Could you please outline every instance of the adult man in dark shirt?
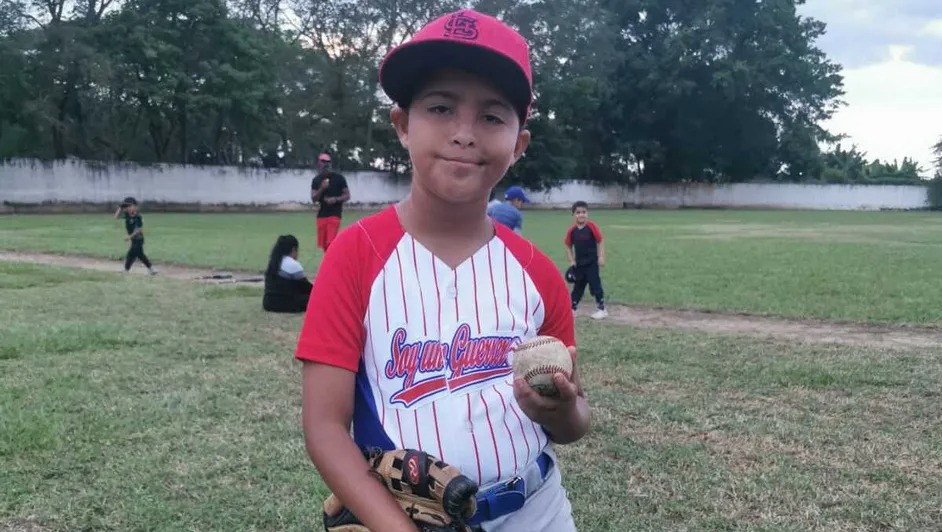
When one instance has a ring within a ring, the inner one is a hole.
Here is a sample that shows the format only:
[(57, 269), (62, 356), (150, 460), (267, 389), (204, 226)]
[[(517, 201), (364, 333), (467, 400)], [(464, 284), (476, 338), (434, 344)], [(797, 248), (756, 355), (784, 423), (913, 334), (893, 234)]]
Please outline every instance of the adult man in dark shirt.
[(344, 176), (331, 170), (331, 156), (326, 153), (321, 153), (318, 158), (318, 174), (311, 182), (311, 199), (317, 209), (317, 236), (318, 246), (326, 252), (329, 246), (336, 237), (340, 229), (341, 224), (343, 204), (350, 199), (350, 194), (346, 180)]

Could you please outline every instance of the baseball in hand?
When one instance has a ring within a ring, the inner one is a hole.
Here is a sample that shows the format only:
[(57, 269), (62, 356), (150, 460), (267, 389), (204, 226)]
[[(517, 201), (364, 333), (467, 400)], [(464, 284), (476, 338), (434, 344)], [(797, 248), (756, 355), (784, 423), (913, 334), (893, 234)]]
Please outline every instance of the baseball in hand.
[(573, 364), (570, 351), (563, 342), (553, 337), (547, 336), (538, 336), (515, 346), (512, 353), (512, 367), (515, 378), (522, 378), (538, 393), (545, 396), (554, 396), (560, 394), (554, 382), (554, 374), (563, 373), (567, 378), (571, 378)]

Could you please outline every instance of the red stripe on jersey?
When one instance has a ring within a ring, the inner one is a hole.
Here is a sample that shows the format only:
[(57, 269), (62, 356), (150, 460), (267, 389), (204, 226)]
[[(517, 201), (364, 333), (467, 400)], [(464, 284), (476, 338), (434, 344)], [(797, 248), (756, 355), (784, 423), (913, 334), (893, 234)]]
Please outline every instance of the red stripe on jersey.
[(455, 318), (457, 322), (459, 319), (458, 293), (457, 276), (457, 270), (454, 270), (454, 287), (455, 295), (454, 293), (455, 305)]
[(400, 413), (398, 409), (396, 409), (396, 416), (398, 428), (400, 444), (400, 449), (404, 449), (405, 445), (403, 439), (402, 428), (400, 416)]
[(535, 436), (536, 437), (537, 445), (538, 449), (542, 448), (543, 444), (541, 443), (541, 439), (539, 433), (537, 429), (537, 425), (534, 421), (530, 420), (529, 420)]
[(402, 264), (399, 251), (397, 246), (395, 250), (399, 273), (401, 293), (402, 299), (404, 318), (407, 323), (409, 321), (404, 286), (403, 271)]
[(479, 371), (453, 378), (448, 383), (448, 387), (452, 390), (456, 390), (471, 383), (478, 383), (495, 377), (508, 375), (512, 373), (512, 368), (506, 367), (502, 367), (489, 370)]
[(523, 422), (512, 402), (510, 406), (511, 411), (513, 412), (519, 423), (520, 429), (525, 441), (527, 449), (527, 457), (526, 461), (529, 462), (531, 454), (531, 450), (528, 437), (525, 430)]
[(441, 316), (442, 310), (441, 299), (440, 295), (441, 295), (439, 284), (437, 277), (437, 268), (435, 262), (435, 257), (430, 253), (429, 253), (432, 263), (433, 276), (436, 289), (436, 294), (438, 309), (437, 317), (438, 323), (438, 334), (441, 335)]
[(390, 399), (390, 403), (401, 402), (407, 406), (409, 406), (418, 399), (428, 394), (440, 391), (446, 388), (447, 384), (445, 376), (439, 376), (427, 379), (393, 394)]
[(489, 243), (487, 249), (489, 273), (492, 293), (494, 297), (494, 311), (496, 322), (495, 326), (496, 330), (500, 331), (500, 320), (496, 290), (494, 280), (494, 273), (492, 261), (491, 246)]
[(434, 401), (432, 404), (433, 416), (435, 424), (436, 438), (438, 446), (439, 453), (439, 457), (443, 462), (445, 459), (443, 452), (441, 443), (439, 427), (437, 415), (437, 409)]
[[(380, 378), (380, 374), (376, 360), (377, 357), (375, 356), (376, 350), (372, 332), (372, 325), (369, 326), (367, 333), (374, 356), (369, 358), (372, 358), (377, 383), (381, 382)], [(381, 413), (381, 417), (380, 421), (381, 425), (385, 425), (385, 399), (383, 398), (382, 389), (379, 385), (375, 388), (380, 397)], [(368, 321), (372, 324), (372, 320)]]
[(482, 478), (481, 465), (477, 442), (475, 437), (471, 411), (470, 395), (466, 395), (467, 401), (467, 408), (468, 422), (471, 426), (471, 433), (473, 445), (477, 466), (478, 484), (482, 483)]
[(538, 300), (537, 304), (534, 309), (532, 315), (535, 319), (535, 317), (539, 310), (541, 306), (542, 302), (542, 300)]
[(413, 410), (414, 414), (415, 427), (416, 435), (417, 435), (418, 449), (422, 449), (421, 437), (417, 414), (418, 410)]
[(386, 332), (388, 333), (390, 329), (389, 318), (389, 313), (387, 296), (386, 275), (385, 265), (382, 272), (383, 278), (383, 294), (384, 306), (385, 318)]
[(472, 255), (471, 259), (473, 286), (474, 301), (475, 307), (475, 312), (477, 328), (477, 333), (481, 335), (481, 324), (480, 320), (478, 300), (477, 289), (477, 284), (476, 269), (474, 260), (474, 256)]
[(510, 292), (510, 280), (508, 270), (507, 253), (508, 253), (506, 245), (504, 248), (503, 256), (504, 260), (504, 275), (506, 291), (506, 301), (507, 307), (511, 314), (512, 320), (511, 330), (516, 330), (515, 315), (511, 307)]
[(486, 417), (491, 435), (494, 448), (497, 465), (497, 474), (498, 478), (501, 478), (501, 474), (500, 453), (497, 444), (496, 437), (490, 417), (488, 405), (483, 395), (483, 389), (479, 392), (482, 403), (484, 404)]
[(514, 474), (518, 473), (519, 467), (516, 453), (516, 449), (514, 439), (506, 419), (507, 417), (507, 405), (502, 395), (495, 384), (492, 389), (497, 393), (502, 405), (504, 413), (502, 417), (502, 421), (507, 432), (509, 441), (510, 441), (514, 458)]
[(529, 329), (529, 319), (525, 317), (529, 315), (529, 301), (527, 285), (527, 275), (526, 270), (522, 270), (523, 291), (525, 303), (525, 309), (524, 314), (526, 322), (525, 323), (525, 327), (524, 336), (528, 335)]
[(410, 234), (410, 238), (412, 245), (413, 259), (416, 276), (418, 282), (422, 312), (423, 328), (423, 334), (428, 335), (426, 317), (426, 312), (424, 304), (424, 296), (422, 288), (423, 284), (418, 269), (415, 242), (415, 240)]

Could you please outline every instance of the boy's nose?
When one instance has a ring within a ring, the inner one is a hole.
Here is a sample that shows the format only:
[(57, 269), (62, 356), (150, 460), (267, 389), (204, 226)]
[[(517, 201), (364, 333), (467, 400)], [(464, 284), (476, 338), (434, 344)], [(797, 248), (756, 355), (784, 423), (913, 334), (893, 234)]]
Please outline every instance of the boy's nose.
[(475, 139), (473, 123), (467, 120), (461, 119), (456, 119), (451, 142), (465, 148), (475, 145)]

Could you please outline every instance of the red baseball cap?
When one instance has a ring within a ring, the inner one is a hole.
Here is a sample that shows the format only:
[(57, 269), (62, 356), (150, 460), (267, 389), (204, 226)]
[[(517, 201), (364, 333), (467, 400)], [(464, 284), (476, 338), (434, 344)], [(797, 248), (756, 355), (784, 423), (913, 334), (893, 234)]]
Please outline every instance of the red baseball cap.
[(455, 68), (478, 75), (495, 85), (516, 109), (522, 125), (527, 120), (532, 102), (532, 78), (528, 44), (520, 34), (496, 18), (469, 9), (465, 9), (441, 16), (420, 29), (410, 40), (393, 49), (384, 57), (379, 70), (380, 83), (387, 95), (400, 106), (408, 106), (418, 86), (430, 74), (443, 68)]
[(321, 153), (318, 157), (318, 161), (329, 162), (331, 161), (331, 158), (329, 154), (325, 153)]

